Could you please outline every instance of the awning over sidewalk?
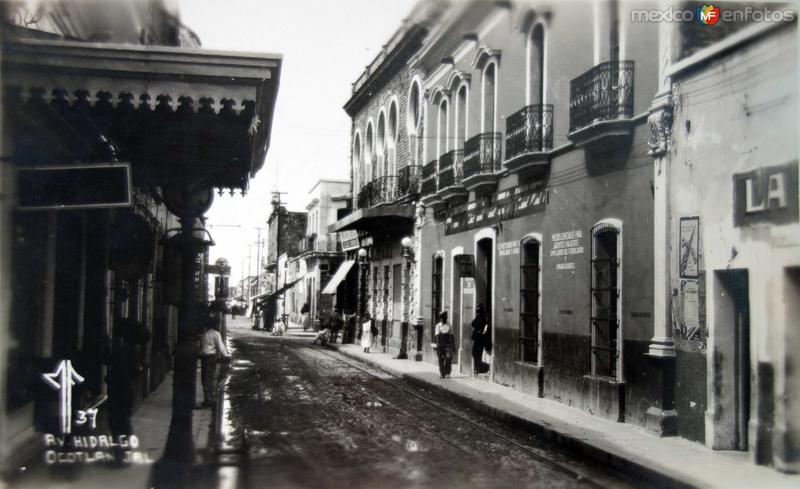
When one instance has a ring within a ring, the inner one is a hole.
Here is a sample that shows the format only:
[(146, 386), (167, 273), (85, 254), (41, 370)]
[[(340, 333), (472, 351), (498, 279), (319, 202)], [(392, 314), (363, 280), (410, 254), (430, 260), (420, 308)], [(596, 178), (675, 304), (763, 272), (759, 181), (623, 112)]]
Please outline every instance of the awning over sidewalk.
[(331, 294), (335, 294), (338, 287), (341, 282), (346, 276), (355, 263), (355, 260), (345, 260), (339, 267), (332, 278), (329, 281), (321, 293), (322, 295)]
[(413, 205), (391, 205), (359, 209), (327, 227), (329, 232), (339, 232), (349, 230), (364, 231), (372, 233), (380, 232), (404, 234), (409, 232), (408, 228), (412, 225), (415, 208)]
[(99, 161), (132, 161), (134, 185), (155, 188), (191, 175), (192, 185), (202, 188), (246, 189), (249, 180), (263, 165), (268, 146), (281, 65), (280, 55), (224, 52), (199, 49), (24, 39), (8, 39), (3, 42), (3, 85), (14, 138), (14, 161), (20, 165)]

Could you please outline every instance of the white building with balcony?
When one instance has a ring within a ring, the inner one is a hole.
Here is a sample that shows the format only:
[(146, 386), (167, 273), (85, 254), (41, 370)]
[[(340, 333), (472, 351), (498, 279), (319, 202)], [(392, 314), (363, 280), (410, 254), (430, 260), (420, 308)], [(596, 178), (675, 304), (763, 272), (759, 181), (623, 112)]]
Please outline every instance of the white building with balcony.
[(309, 312), (314, 329), (319, 327), (321, 318), (327, 311), (321, 311), (319, 298), (321, 290), (326, 286), (344, 258), (338, 233), (328, 233), (328, 226), (336, 222), (339, 210), (348, 208), (351, 197), (349, 180), (319, 179), (309, 191), (306, 208), (307, 212), (306, 238), (303, 252), (290, 260), (289, 269), (299, 272), (298, 278), (302, 275), (304, 282), (293, 288), (287, 297), (287, 312), (293, 322), (300, 323), (302, 306), (307, 303), (309, 307)]

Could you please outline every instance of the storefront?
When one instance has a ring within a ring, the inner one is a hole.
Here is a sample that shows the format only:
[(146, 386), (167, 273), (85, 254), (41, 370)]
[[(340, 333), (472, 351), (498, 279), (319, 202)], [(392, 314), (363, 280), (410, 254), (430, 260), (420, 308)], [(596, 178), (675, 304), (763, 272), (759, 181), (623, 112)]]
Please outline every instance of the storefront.
[[(200, 218), (212, 203), (214, 188), (246, 191), (249, 179), (261, 168), (267, 148), (281, 59), (274, 56), (229, 54), (195, 49), (24, 39), (5, 38), (2, 55), (4, 101), (3, 147), (10, 160), (3, 162), (3, 228), (4, 250), (10, 251), (2, 265), (2, 275), (14, 277), (8, 305), (0, 319), (3, 399), (1, 458), (10, 466), (36, 451), (36, 431), (53, 433), (58, 412), (51, 392), (39, 376), (68, 359), (83, 377), (73, 396), (76, 410), (103, 404), (107, 390), (105, 382), (106, 365), (122, 324), (140, 323), (151, 338), (140, 345), (137, 358), (143, 369), (137, 384), (137, 397), (145, 396), (159, 384), (168, 369), (175, 367), (175, 390), (193, 392), (196, 355), (196, 319), (208, 307), (206, 284), (207, 247), (213, 243)], [(191, 407), (186, 403), (175, 410), (184, 426), (191, 426)]]

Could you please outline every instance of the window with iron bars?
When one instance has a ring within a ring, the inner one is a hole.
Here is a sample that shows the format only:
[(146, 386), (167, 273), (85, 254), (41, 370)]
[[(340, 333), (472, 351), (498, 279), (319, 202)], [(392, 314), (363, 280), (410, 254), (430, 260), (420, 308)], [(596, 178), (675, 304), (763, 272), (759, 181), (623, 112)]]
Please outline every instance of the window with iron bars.
[(520, 361), (528, 363), (539, 363), (540, 311), (541, 285), (540, 276), (541, 272), (540, 251), (541, 246), (539, 241), (533, 238), (523, 241), (520, 259), (520, 321), (519, 325)]
[(621, 264), (619, 253), (620, 228), (608, 223), (601, 223), (592, 228), (591, 292), (592, 309), (591, 313), (592, 351), (592, 375), (614, 379), (618, 379), (619, 340), (618, 336), (620, 323), (619, 304), (621, 292), (619, 288), (619, 272)]

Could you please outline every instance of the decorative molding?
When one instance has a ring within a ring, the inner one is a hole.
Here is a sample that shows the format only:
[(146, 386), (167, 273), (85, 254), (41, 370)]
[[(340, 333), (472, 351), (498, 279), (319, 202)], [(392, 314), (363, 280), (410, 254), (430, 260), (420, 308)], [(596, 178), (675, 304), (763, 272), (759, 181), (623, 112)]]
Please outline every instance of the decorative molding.
[(650, 131), (650, 136), (648, 142), (649, 149), (648, 154), (656, 159), (664, 156), (668, 152), (671, 136), (673, 117), (673, 104), (671, 92), (666, 93), (658, 94), (654, 100), (648, 115), (647, 121)]
[(469, 85), (471, 82), (471, 74), (458, 70), (453, 70), (448, 78), (447, 84), (446, 85), (450, 91), (454, 91), (457, 89), (459, 84), (464, 81)]
[(491, 49), (485, 46), (480, 46), (477, 50), (475, 57), (472, 63), (473, 68), (478, 70), (482, 70), (483, 68), (490, 60), (494, 59), (499, 60), (501, 56), (501, 49)]

